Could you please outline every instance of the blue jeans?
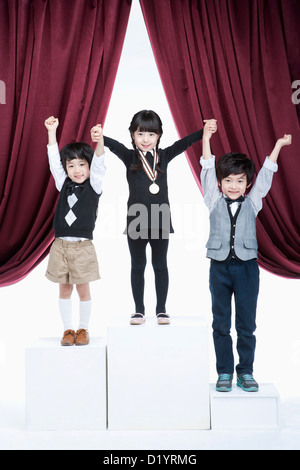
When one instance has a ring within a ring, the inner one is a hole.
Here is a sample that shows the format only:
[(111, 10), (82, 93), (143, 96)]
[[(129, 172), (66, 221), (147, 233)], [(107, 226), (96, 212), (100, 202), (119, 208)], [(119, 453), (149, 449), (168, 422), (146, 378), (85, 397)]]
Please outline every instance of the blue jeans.
[(213, 337), (216, 356), (216, 366), (218, 374), (223, 373), (234, 373), (234, 359), (232, 343), (232, 339), (230, 334), (232, 313), (231, 308), (232, 295), (234, 296), (235, 304), (235, 323), (237, 334), (237, 350), (239, 357), (239, 362), (236, 367), (237, 374), (252, 374), (256, 342), (254, 334), (256, 327), (256, 314), (257, 300), (259, 289), (259, 269), (256, 260), (244, 261), (240, 261), (236, 259), (232, 259), (222, 262), (211, 260), (209, 281), (212, 300), (213, 324)]

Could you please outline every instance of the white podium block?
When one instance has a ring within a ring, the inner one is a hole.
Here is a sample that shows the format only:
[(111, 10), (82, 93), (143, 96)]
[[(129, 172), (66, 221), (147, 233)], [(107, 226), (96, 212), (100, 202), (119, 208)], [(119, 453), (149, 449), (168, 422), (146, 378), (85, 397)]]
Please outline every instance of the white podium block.
[(108, 428), (112, 430), (153, 429), (159, 430), (170, 429), (210, 429), (209, 390), (208, 329), (206, 324), (200, 319), (190, 319), (173, 318), (170, 325), (157, 325), (156, 318), (148, 317), (143, 325), (130, 326), (128, 319), (121, 325), (108, 328), (107, 348), (108, 360)]
[(231, 392), (219, 392), (215, 390), (215, 385), (210, 385), (211, 415), (211, 425), (212, 429), (273, 429), (278, 427), (280, 423), (279, 404), (279, 395), (275, 388), (272, 384), (259, 384), (259, 392), (245, 392), (234, 384)]
[(61, 346), (59, 338), (43, 338), (37, 340), (25, 350), (25, 361), (26, 421), (27, 429), (31, 431), (48, 430), (105, 430), (107, 426), (106, 373), (106, 342), (100, 338), (92, 338), (89, 345), (83, 346)]

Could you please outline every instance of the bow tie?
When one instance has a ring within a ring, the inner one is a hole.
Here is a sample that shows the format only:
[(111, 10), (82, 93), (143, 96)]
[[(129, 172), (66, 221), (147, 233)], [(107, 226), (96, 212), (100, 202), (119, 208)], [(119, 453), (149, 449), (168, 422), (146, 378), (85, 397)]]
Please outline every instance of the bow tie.
[(225, 197), (225, 201), (229, 204), (231, 204), (235, 202), (243, 202), (245, 198), (243, 197), (245, 196), (240, 196), (239, 198), (235, 199), (231, 199), (227, 197)]
[(83, 188), (83, 184), (85, 183), (80, 183), (80, 184), (73, 182), (69, 177), (66, 182), (66, 190), (67, 194), (77, 193), (81, 191)]

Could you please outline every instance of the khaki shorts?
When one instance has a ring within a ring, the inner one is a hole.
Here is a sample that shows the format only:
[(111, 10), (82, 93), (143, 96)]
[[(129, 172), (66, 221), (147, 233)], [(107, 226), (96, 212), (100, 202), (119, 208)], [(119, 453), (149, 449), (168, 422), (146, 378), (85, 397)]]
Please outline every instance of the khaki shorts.
[(97, 257), (95, 249), (91, 240), (78, 241), (72, 242), (56, 238), (53, 243), (50, 250), (48, 265), (46, 273), (46, 277), (53, 282), (63, 284), (81, 284), (86, 283), (100, 279)]

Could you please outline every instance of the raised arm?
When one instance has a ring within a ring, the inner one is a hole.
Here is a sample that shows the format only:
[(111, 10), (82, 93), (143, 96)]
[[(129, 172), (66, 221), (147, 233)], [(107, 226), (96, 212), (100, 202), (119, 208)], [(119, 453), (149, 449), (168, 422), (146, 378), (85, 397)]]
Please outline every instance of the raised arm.
[(48, 145), (53, 145), (57, 143), (56, 132), (57, 128), (59, 124), (59, 120), (53, 116), (52, 116), (45, 120), (44, 124), (48, 132)]
[(90, 179), (91, 185), (97, 194), (101, 194), (103, 186), (103, 180), (105, 175), (106, 169), (104, 159), (104, 145), (103, 130), (101, 124), (98, 124), (91, 129), (91, 138), (93, 142), (97, 142), (97, 147), (96, 145), (95, 154), (97, 156), (92, 159), (90, 175)]
[[(132, 152), (132, 150), (130, 150), (121, 143), (114, 139), (110, 138), (106, 136), (103, 136), (104, 144), (105, 148), (106, 147), (119, 158), (121, 159), (126, 166), (130, 164), (131, 163), (130, 156), (130, 152)], [(91, 137), (93, 142), (97, 142), (98, 134), (99, 130), (98, 126), (101, 126), (98, 124), (91, 129)]]
[(203, 129), (202, 146), (203, 155), (203, 159), (206, 160), (212, 158), (210, 142), (213, 132), (214, 134), (217, 130), (217, 123), (215, 119), (205, 120), (205, 125)]
[[(164, 149), (165, 152), (168, 160), (170, 162), (173, 158), (187, 150), (190, 146), (199, 141), (203, 138), (203, 133), (204, 129), (200, 130), (188, 135), (177, 141), (172, 145)], [(214, 121), (215, 125), (216, 126), (216, 120), (211, 120)]]
[(44, 124), (48, 132), (48, 145), (47, 147), (50, 170), (52, 174), (55, 181), (56, 188), (60, 191), (62, 187), (66, 177), (66, 173), (61, 163), (59, 150), (56, 135), (57, 128), (59, 124), (59, 119), (52, 116), (45, 120)]
[(278, 139), (274, 147), (274, 148), (268, 158), (273, 162), (276, 163), (280, 152), (281, 148), (286, 145), (290, 145), (292, 142), (292, 136), (289, 134), (285, 134), (283, 137)]
[(186, 151), (190, 146), (199, 141), (202, 139), (203, 129), (197, 131), (182, 138), (173, 143), (171, 146), (165, 148), (164, 151), (166, 155), (168, 161), (169, 163), (172, 159)]
[(98, 124), (92, 128), (91, 131), (91, 138), (93, 142), (97, 142), (97, 145), (95, 151), (96, 156), (99, 157), (104, 154), (104, 143), (103, 130), (101, 124)]
[(278, 168), (277, 161), (281, 148), (286, 145), (290, 145), (292, 140), (290, 135), (285, 134), (283, 138), (278, 139), (275, 145), (273, 150), (268, 158), (266, 158), (264, 163), (255, 180), (253, 187), (250, 192), (249, 196), (256, 214), (262, 209), (262, 201), (269, 191), (271, 187), (272, 182), (274, 173), (276, 172)]
[(220, 193), (216, 176), (215, 163), (215, 159), (211, 153), (210, 140), (212, 136), (217, 130), (217, 125), (216, 120), (213, 119), (204, 121), (205, 125), (203, 131), (203, 137), (202, 141), (203, 153), (200, 163), (202, 167), (201, 176), (201, 184), (203, 189), (204, 197), (204, 201), (208, 208), (210, 212), (212, 211), (216, 202), (220, 196)]

